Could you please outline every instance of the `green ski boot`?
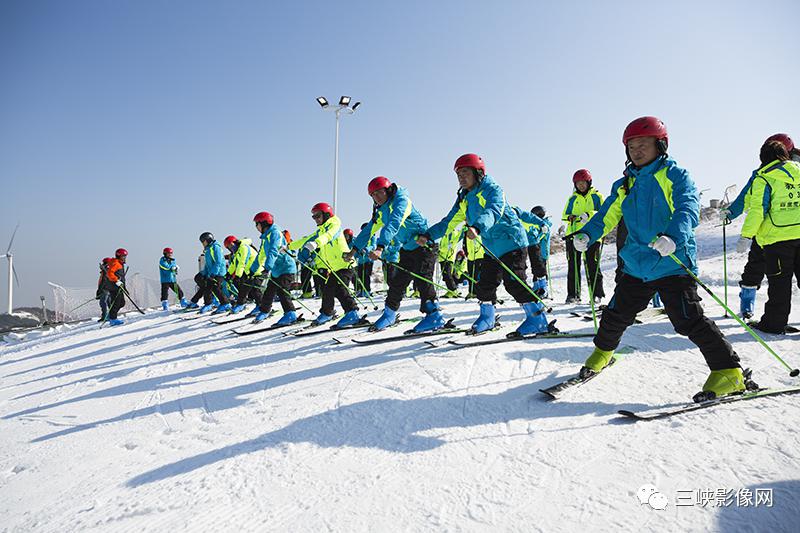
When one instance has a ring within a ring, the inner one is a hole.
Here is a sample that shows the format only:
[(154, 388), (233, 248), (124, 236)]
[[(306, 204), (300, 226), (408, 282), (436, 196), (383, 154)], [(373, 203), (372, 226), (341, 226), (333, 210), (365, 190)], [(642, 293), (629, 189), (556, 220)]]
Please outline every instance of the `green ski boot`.
[(581, 378), (584, 378), (602, 371), (611, 361), (614, 354), (614, 350), (602, 350), (596, 347), (595, 347), (593, 352), (587, 359), (581, 369), (579, 374)]
[(712, 370), (704, 384), (701, 392), (696, 394), (693, 398), (695, 402), (702, 402), (729, 395), (743, 392), (747, 389), (745, 377), (740, 367), (717, 370)]

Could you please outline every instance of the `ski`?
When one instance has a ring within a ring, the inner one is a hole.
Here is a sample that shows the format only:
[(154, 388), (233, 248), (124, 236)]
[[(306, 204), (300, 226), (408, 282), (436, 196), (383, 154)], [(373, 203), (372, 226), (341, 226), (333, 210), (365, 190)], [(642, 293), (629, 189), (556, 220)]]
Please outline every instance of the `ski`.
[(459, 348), (483, 346), (488, 345), (529, 340), (546, 339), (573, 338), (590, 338), (595, 336), (595, 333), (574, 333), (561, 332), (557, 333), (546, 333), (527, 335), (514, 335), (513, 333), (506, 337), (490, 339), (473, 342), (463, 342), (455, 340), (448, 341), (448, 344)]
[(301, 337), (312, 336), (324, 333), (329, 333), (349, 330), (352, 329), (359, 329), (369, 327), (372, 323), (366, 319), (366, 315), (364, 315), (358, 323), (349, 326), (341, 327), (336, 327), (335, 324), (327, 327), (320, 327), (326, 325), (324, 324), (312, 327), (320, 328), (309, 331), (302, 331), (295, 333), (291, 333), (286, 336)]
[(619, 410), (618, 413), (627, 418), (638, 421), (641, 420), (656, 420), (711, 407), (740, 401), (749, 400), (771, 396), (786, 395), (800, 393), (800, 386), (795, 387), (781, 388), (766, 388), (734, 395), (730, 395), (704, 402), (696, 403), (687, 403), (683, 405), (675, 407), (655, 408), (649, 410), (637, 412), (626, 410)]
[(409, 330), (400, 335), (379, 338), (359, 339), (351, 339), (351, 341), (360, 345), (372, 345), (414, 339), (421, 337), (425, 337), (450, 334), (463, 333), (469, 331), (469, 329), (455, 327), (453, 323), (453, 319), (450, 319), (443, 328), (434, 331), (422, 332), (416, 332)]
[(580, 377), (580, 375), (573, 376), (550, 387), (539, 390), (547, 396), (549, 400), (557, 400), (561, 394), (565, 391), (582, 385), (598, 376), (609, 367), (613, 365), (617, 360), (617, 354), (615, 353), (606, 367), (600, 372), (594, 373), (586, 377)]
[(243, 330), (233, 329), (232, 331), (238, 335), (242, 336), (271, 331), (277, 329), (294, 325), (300, 322), (304, 322), (305, 320), (302, 314), (297, 317), (295, 322), (288, 324), (279, 325), (276, 323), (269, 325), (270, 326), (260, 328)]
[[(213, 318), (211, 322), (216, 325), (220, 325), (248, 319), (254, 319), (253, 316), (242, 312), (241, 314), (229, 314), (214, 319)], [(269, 315), (270, 317), (277, 314), (278, 310), (271, 310)]]

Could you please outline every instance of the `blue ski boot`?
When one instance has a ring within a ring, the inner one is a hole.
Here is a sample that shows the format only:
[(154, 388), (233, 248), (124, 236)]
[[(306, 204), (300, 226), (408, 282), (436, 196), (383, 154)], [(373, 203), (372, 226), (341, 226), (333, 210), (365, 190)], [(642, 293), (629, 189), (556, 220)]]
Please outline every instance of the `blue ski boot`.
[(297, 316), (295, 311), (288, 311), (277, 321), (276, 326), (283, 326), (290, 325), (297, 321)]
[(549, 298), (548, 291), (548, 285), (546, 277), (536, 279), (533, 283), (532, 288), (537, 295), (541, 298)]
[(212, 303), (213, 304), (207, 304), (200, 308), (199, 314), (200, 313), (205, 313), (214, 309), (215, 307), (216, 306)]
[(219, 301), (216, 296), (212, 296), (212, 303), (215, 307), (219, 305)]
[(480, 302), (480, 315), (471, 327), (472, 333), (475, 334), (481, 333), (492, 329), (495, 325), (495, 305), (491, 302)]
[(548, 332), (548, 321), (542, 304), (538, 302), (529, 302), (522, 305), (526, 315), (526, 318), (520, 326), (516, 329), (516, 333), (522, 335), (528, 335)]
[(184, 307), (187, 309), (198, 309), (199, 307), (199, 305), (195, 302), (190, 302), (192, 301), (186, 303), (188, 304)]
[(267, 319), (270, 315), (270, 312), (260, 312), (260, 310), (258, 314), (253, 321), (253, 323), (260, 323)]
[(353, 310), (348, 312), (339, 320), (335, 326), (335, 328), (341, 328), (351, 326), (356, 324), (362, 319), (358, 314), (358, 310)]
[(256, 317), (261, 313), (259, 305), (255, 305), (255, 307), (245, 316), (250, 317)]
[(385, 307), (382, 314), (369, 329), (371, 331), (381, 331), (392, 325), (396, 323), (398, 316), (398, 312), (387, 307)]
[(217, 315), (225, 313), (231, 311), (232, 307), (230, 303), (227, 303), (219, 307), (214, 311), (213, 310), (212, 314)]
[(190, 302), (188, 302), (185, 298), (181, 298), (180, 301), (180, 306), (183, 308), (187, 308), (190, 306)]
[(241, 304), (233, 307), (231, 311), (231, 314), (236, 314), (242, 312), (245, 308), (245, 304)]
[(413, 332), (419, 333), (435, 331), (444, 327), (445, 321), (442, 315), (438, 302), (430, 300), (425, 303), (426, 316), (413, 328)]
[(334, 316), (330, 316), (320, 312), (319, 316), (315, 319), (312, 321), (312, 325), (316, 326), (324, 324), (332, 320)]
[(120, 319), (112, 319), (108, 321), (108, 322), (110, 326), (114, 326), (123, 325), (124, 323), (124, 321)]
[(754, 310), (757, 287), (745, 286), (741, 286), (740, 297), (740, 313), (743, 318), (751, 318), (754, 314)]
[(166, 300), (164, 300), (161, 302), (162, 306), (162, 310), (167, 311), (168, 311), (169, 307), (168, 301)]

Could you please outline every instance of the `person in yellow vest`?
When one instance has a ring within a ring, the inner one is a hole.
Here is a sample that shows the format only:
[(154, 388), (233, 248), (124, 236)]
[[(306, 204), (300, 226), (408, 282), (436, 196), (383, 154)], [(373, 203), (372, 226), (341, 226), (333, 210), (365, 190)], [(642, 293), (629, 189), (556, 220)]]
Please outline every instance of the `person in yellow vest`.
[(317, 203), (311, 208), (312, 216), (318, 228), (314, 233), (293, 241), (289, 246), (289, 250), (299, 250), (298, 258), (301, 263), (315, 262), (322, 265), (328, 274), (322, 288), (322, 307), (319, 315), (312, 323), (317, 326), (331, 321), (335, 314), (334, 301), (338, 300), (346, 314), (336, 323), (336, 328), (351, 326), (360, 321), (355, 300), (349, 288), (354, 275), (352, 258), (343, 259), (343, 254), (347, 253), (349, 249), (340, 218), (334, 214), (332, 207), (326, 203)]
[[(579, 231), (600, 208), (603, 202), (603, 196), (592, 187), (592, 175), (587, 169), (580, 169), (573, 174), (574, 191), (567, 202), (561, 219), (566, 223), (566, 234), (570, 235)], [(571, 239), (566, 240), (566, 251), (568, 266), (567, 293), (566, 303), (579, 303), (581, 299), (581, 276), (582, 262), (581, 253), (576, 250)], [(590, 287), (590, 291), (597, 300), (604, 298), (603, 279), (599, 266), (600, 260), (601, 242), (596, 242), (585, 253), (587, 268), (587, 283)]]
[(761, 148), (760, 155), (761, 165), (751, 185), (751, 196), (748, 213), (742, 228), (740, 241), (737, 245), (737, 250), (742, 251), (749, 249), (753, 238), (763, 249), (766, 275), (769, 281), (768, 297), (761, 320), (753, 327), (768, 333), (785, 333), (791, 308), (792, 282), (793, 275), (800, 281), (800, 164), (790, 159), (796, 147), (777, 140), (767, 140)]
[(439, 249), (438, 256), (442, 278), (448, 290), (443, 297), (448, 298), (457, 298), (460, 296), (457, 290), (458, 284), (454, 275), (454, 263), (458, 251), (459, 241), (462, 229), (459, 225), (444, 236), (439, 243)]
[(466, 228), (464, 228), (461, 239), (462, 239), (463, 247), (466, 252), (467, 263), (468, 287), (468, 292), (467, 299), (476, 298), (475, 285), (480, 278), (485, 254), (482, 244), (482, 239), (479, 234), (475, 239), (468, 239), (466, 235)]
[(259, 253), (252, 244), (252, 240), (248, 238), (239, 239), (233, 235), (228, 235), (223, 242), (223, 246), (231, 252), (229, 265), (227, 270), (226, 279), (232, 283), (236, 290), (236, 300), (231, 310), (232, 314), (238, 313), (244, 310), (246, 302), (250, 300), (258, 301), (261, 296), (261, 281), (260, 276), (263, 270), (260, 266), (251, 274), (251, 268)]
[(469, 280), (466, 276), (467, 271), (468, 267), (465, 252), (462, 250), (458, 250), (454, 263), (453, 268), (453, 274), (457, 284), (461, 284)]

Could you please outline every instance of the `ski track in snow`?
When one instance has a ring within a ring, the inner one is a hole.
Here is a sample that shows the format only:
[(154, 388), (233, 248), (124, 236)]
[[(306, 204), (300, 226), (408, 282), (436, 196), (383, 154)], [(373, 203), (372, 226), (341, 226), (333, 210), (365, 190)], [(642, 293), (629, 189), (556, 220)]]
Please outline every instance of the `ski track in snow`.
[[(663, 319), (629, 328), (621, 344), (634, 348), (602, 376), (550, 403), (537, 390), (575, 373), (592, 348), (591, 339), (557, 339), (452, 349), (444, 335), (434, 349), (417, 339), (388, 344), (356, 345), (348, 340), (364, 331), (337, 333), (346, 342), (336, 345), (332, 333), (306, 337), (284, 337), (281, 330), (243, 337), (231, 333), (243, 322), (214, 325), (206, 318), (190, 320), (153, 311), (144, 316), (129, 314), (123, 327), (111, 328), (88, 322), (10, 337), (0, 348), (0, 531), (144, 531), (574, 531), (581, 528), (599, 531), (794, 531), (800, 514), (800, 441), (797, 397), (769, 398), (714, 408), (659, 421), (633, 424), (616, 416), (616, 410), (685, 403), (708, 374), (700, 351)], [(793, 384), (786, 371), (703, 292), (706, 313), (714, 318), (762, 387)], [(675, 506), (678, 490), (773, 488), (774, 507)], [(697, 230), (701, 277), (723, 297), (721, 230), (708, 220)], [(564, 306), (565, 260), (558, 254), (553, 257), (554, 317), (562, 330), (592, 331), (592, 323), (568, 315), (576, 306)], [(747, 255), (734, 253), (740, 220), (728, 230), (729, 303), (738, 306), (738, 277)], [(445, 314), (467, 327), (477, 314), (477, 303), (443, 299)], [(800, 366), (799, 336), (765, 338), (792, 366)], [(635, 499), (639, 486), (652, 483), (669, 499), (667, 510), (655, 511)], [(524, 314), (507, 295), (500, 312), (507, 327), (482, 338), (502, 337)], [(609, 294), (615, 256), (609, 246), (602, 262)], [(417, 304), (407, 299), (401, 308), (405, 317), (415, 316)], [(798, 323), (800, 300), (795, 293), (792, 323)], [(757, 309), (762, 310), (767, 290), (759, 290)]]

